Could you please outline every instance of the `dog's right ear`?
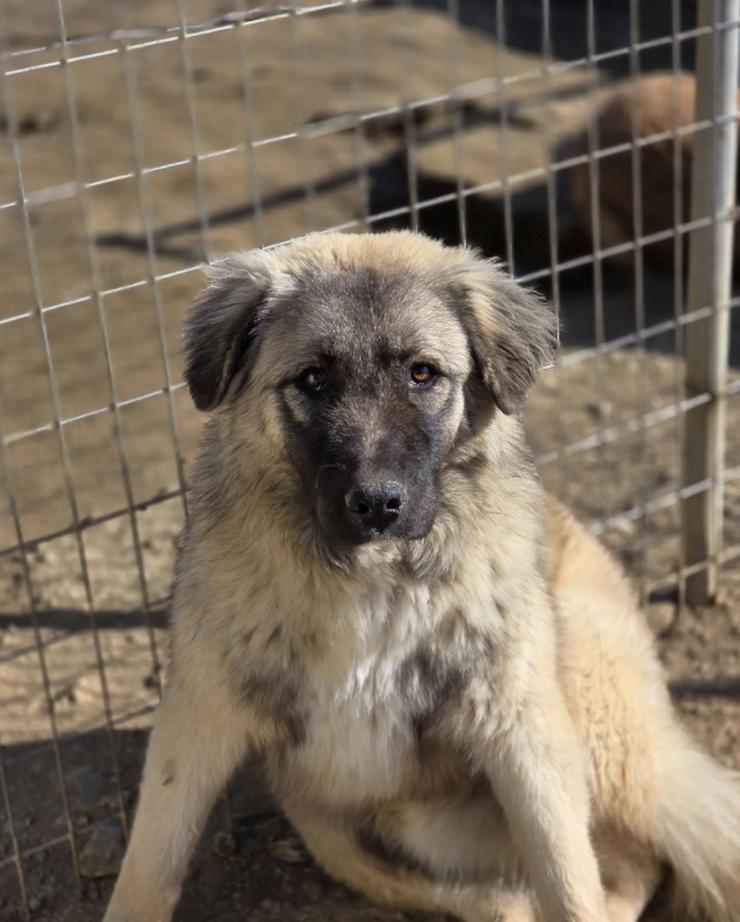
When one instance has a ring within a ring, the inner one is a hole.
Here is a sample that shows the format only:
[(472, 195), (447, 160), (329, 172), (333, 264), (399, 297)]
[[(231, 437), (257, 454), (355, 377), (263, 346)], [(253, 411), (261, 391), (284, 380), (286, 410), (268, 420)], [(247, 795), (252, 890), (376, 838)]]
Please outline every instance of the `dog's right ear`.
[(185, 378), (195, 405), (199, 410), (206, 411), (216, 408), (223, 400), (237, 374), (247, 374), (256, 354), (259, 329), (277, 270), (277, 259), (268, 252), (254, 250), (233, 254), (213, 264), (207, 271), (208, 288), (190, 310), (184, 326), (184, 345), (186, 356)]

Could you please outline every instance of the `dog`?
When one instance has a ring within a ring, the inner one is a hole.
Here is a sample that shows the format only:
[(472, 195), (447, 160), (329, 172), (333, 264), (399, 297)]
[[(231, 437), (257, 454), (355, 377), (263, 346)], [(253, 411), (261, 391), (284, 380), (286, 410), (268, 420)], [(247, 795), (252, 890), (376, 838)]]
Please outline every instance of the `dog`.
[(409, 231), (374, 235), (314, 235), (275, 250), (238, 253), (212, 266), (207, 291), (190, 313), (185, 332), (187, 382), (196, 407), (209, 413), (192, 479), (190, 514), (175, 572), (169, 676), (152, 730), (132, 835), (104, 922), (164, 922), (172, 917), (192, 850), (217, 795), (247, 753), (262, 753), (278, 802), (321, 867), (379, 904), (447, 913), (467, 922), (635, 922), (671, 867), (682, 912), (702, 910), (715, 922), (740, 919), (740, 801), (736, 777), (693, 746), (675, 719), (652, 641), (625, 576), (597, 540), (540, 487), (523, 435), (519, 416), (528, 391), (557, 348), (557, 324), (552, 310), (493, 263)]
[[(597, 160), (598, 220), (601, 247), (615, 249), (633, 242), (637, 236), (659, 238), (642, 247), (644, 256), (656, 269), (673, 272), (676, 260), (676, 242), (672, 233), (675, 226), (690, 221), (692, 163), (698, 130), (690, 131), (689, 126), (700, 123), (695, 114), (696, 82), (692, 74), (667, 72), (642, 75), (637, 82), (630, 80), (619, 82), (602, 95), (598, 106), (589, 117), (594, 122), (597, 149), (614, 151)], [(592, 164), (580, 162), (567, 173), (568, 199), (578, 226), (589, 239), (593, 237)], [(567, 143), (563, 156), (580, 157), (590, 153), (589, 126), (585, 124)], [(634, 258), (632, 249), (615, 253), (609, 258), (624, 269), (631, 268)], [(734, 235), (733, 266), (740, 266), (740, 235)], [(688, 233), (680, 243), (682, 264), (687, 265)], [(636, 223), (636, 198), (639, 202), (640, 224)], [(634, 140), (642, 142), (633, 158)], [(738, 212), (736, 208), (732, 219), (737, 222)]]

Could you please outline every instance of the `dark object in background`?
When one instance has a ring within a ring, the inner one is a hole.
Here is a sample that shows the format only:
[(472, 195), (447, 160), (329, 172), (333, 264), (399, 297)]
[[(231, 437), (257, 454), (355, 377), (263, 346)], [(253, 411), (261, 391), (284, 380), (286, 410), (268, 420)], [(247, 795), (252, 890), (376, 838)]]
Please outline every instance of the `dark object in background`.
[[(658, 73), (616, 85), (595, 112), (596, 128), (594, 140), (597, 151), (630, 144), (630, 148), (599, 158), (597, 168), (601, 249), (615, 247), (635, 240), (636, 230), (643, 237), (673, 230), (677, 218), (682, 222), (690, 221), (692, 161), (696, 135), (694, 131), (677, 136), (678, 162), (676, 155), (675, 129), (695, 123), (695, 78), (689, 74)], [(592, 229), (591, 171), (589, 163), (583, 163), (569, 171), (568, 191), (571, 208), (580, 228), (590, 237)], [(675, 255), (674, 239), (673, 235), (643, 247), (645, 258), (660, 269), (673, 272)], [(589, 153), (589, 126), (584, 124), (583, 131), (568, 141), (569, 150), (558, 153), (558, 160), (566, 153), (571, 156)], [(641, 206), (641, 229), (636, 225), (635, 187), (636, 169), (639, 173), (638, 195)], [(638, 148), (637, 161), (633, 159), (632, 142), (635, 137), (643, 138), (658, 138)], [(633, 249), (613, 257), (627, 268), (632, 264)], [(740, 239), (736, 234), (734, 248), (735, 265), (740, 261)], [(688, 234), (684, 234), (684, 272), (686, 264)]]
[[(593, 22), (591, 30), (589, 23), (589, 3), (585, 0), (550, 0), (547, 13), (550, 53), (551, 57), (566, 61), (585, 60), (589, 53), (589, 30), (593, 33), (593, 50), (598, 68), (614, 77), (625, 77), (632, 71), (629, 49), (631, 41), (630, 5), (627, 0), (597, 0), (592, 4)], [(492, 0), (459, 0), (457, 5), (459, 21), (465, 27), (478, 29), (495, 37), (510, 48), (535, 54), (543, 53), (546, 20), (544, 3), (540, 0), (503, 4), (502, 17), (498, 16), (497, 3)], [(673, 63), (672, 33), (693, 30), (697, 20), (697, 0), (679, 0), (675, 3), (667, 0), (654, 0), (635, 4), (637, 41), (650, 46), (638, 50), (638, 62), (640, 73), (670, 68)], [(680, 42), (680, 68), (693, 70), (695, 57), (695, 43), (691, 38)], [(448, 0), (414, 0), (415, 7), (448, 11)]]

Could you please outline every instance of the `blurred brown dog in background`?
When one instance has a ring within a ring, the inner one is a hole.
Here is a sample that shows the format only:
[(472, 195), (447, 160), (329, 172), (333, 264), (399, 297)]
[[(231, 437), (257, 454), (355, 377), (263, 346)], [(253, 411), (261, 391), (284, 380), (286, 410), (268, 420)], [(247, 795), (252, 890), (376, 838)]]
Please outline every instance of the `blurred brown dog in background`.
[(451, 913), (468, 922), (635, 922), (671, 865), (682, 910), (704, 909), (715, 922), (740, 919), (740, 801), (736, 778), (690, 744), (674, 717), (649, 632), (623, 573), (596, 540), (540, 488), (517, 417), (529, 389), (557, 346), (556, 318), (545, 304), (476, 254), (404, 233), (313, 236), (271, 252), (240, 253), (213, 266), (208, 291), (192, 311), (186, 331), (187, 378), (196, 406), (211, 411), (192, 479), (191, 514), (176, 572), (170, 674), (150, 742), (133, 834), (105, 922), (163, 922), (171, 918), (193, 848), (216, 796), (245, 754), (263, 753), (278, 800), (319, 863), (336, 877), (380, 903)]
[[(672, 231), (676, 225), (690, 221), (692, 163), (697, 131), (711, 131), (711, 127), (689, 129), (695, 122), (696, 81), (692, 74), (671, 72), (641, 75), (638, 81), (625, 81), (606, 91), (594, 113), (596, 150), (618, 149), (597, 159), (598, 214), (602, 248), (610, 248), (633, 242), (637, 234), (643, 237), (664, 234), (662, 238), (644, 245), (644, 257), (663, 270), (673, 271), (676, 249)], [(591, 168), (587, 162), (569, 170), (569, 194), (571, 207), (582, 230), (590, 236), (592, 227)], [(589, 129), (585, 126), (570, 143), (572, 156), (589, 154)], [(629, 250), (611, 258), (622, 265), (630, 265), (634, 254)], [(740, 235), (735, 233), (734, 258), (736, 267), (740, 256)], [(632, 147), (636, 138), (639, 143), (633, 158)], [(685, 268), (686, 248), (684, 244), (682, 251)], [(684, 243), (689, 237), (685, 233), (681, 239)]]

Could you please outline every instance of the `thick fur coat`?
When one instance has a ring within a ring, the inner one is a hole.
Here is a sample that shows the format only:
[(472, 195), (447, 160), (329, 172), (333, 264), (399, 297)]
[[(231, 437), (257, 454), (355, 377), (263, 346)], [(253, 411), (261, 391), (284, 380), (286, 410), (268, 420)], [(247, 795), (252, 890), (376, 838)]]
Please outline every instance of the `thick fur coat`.
[(187, 378), (196, 406), (211, 411), (192, 479), (191, 515), (176, 571), (169, 679), (152, 733), (132, 839), (104, 922), (167, 922), (173, 913), (194, 844), (217, 794), (246, 753), (263, 753), (278, 801), (319, 863), (336, 877), (381, 903), (446, 912), (471, 922), (635, 922), (670, 868), (683, 918), (696, 908), (716, 922), (740, 920), (740, 800), (736, 778), (694, 747), (676, 722), (647, 628), (620, 568), (568, 512), (543, 493), (525, 445), (518, 415), (530, 386), (556, 349), (556, 323), (549, 308), (491, 264), (464, 249), (449, 249), (417, 234), (312, 236), (276, 251), (240, 253), (216, 265), (186, 328)]

